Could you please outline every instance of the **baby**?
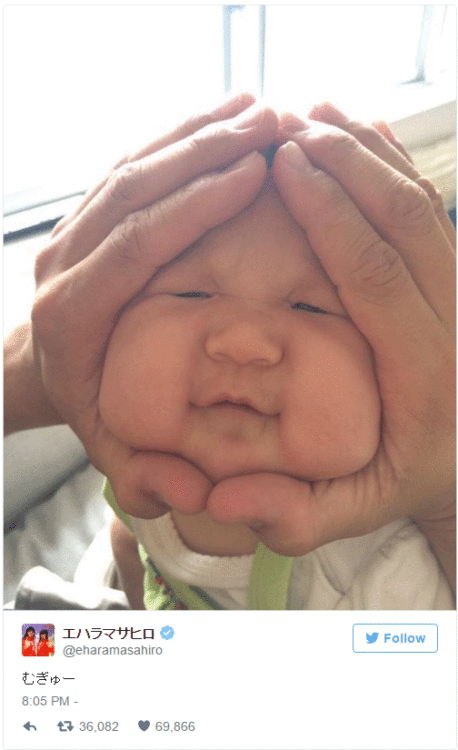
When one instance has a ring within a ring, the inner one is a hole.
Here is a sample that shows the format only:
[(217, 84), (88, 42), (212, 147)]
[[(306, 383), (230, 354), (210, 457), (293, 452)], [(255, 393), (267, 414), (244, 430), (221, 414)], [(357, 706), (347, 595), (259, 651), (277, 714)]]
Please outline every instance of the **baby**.
[[(344, 476), (358, 471), (371, 460), (379, 446), (381, 407), (370, 347), (344, 310), (335, 288), (316, 259), (304, 232), (286, 210), (270, 175), (256, 200), (246, 210), (207, 234), (157, 273), (139, 296), (125, 309), (113, 333), (105, 361), (99, 401), (102, 418), (113, 433), (134, 448), (174, 454), (193, 464), (214, 483), (241, 474), (275, 472), (310, 481)], [(174, 509), (155, 521), (136, 519), (120, 511), (108, 485), (106, 497), (130, 530), (124, 532), (118, 522), (114, 555), (132, 606), (140, 607), (138, 565), (130, 562), (137, 557), (135, 535), (146, 572), (146, 608), (352, 608), (362, 563), (388, 557), (380, 549), (387, 542), (392, 553), (391, 565), (397, 568), (396, 549), (412, 543), (437, 578), (437, 564), (416, 529), (406, 520), (362, 538), (325, 545), (334, 553), (345, 581), (334, 570), (334, 584), (318, 582), (324, 571), (320, 551), (295, 560), (268, 551), (246, 525), (217, 523), (204, 512), (190, 515)], [(350, 561), (341, 558), (351, 544)], [(438, 583), (435, 598), (445, 594)], [(399, 608), (410, 608), (403, 599)]]

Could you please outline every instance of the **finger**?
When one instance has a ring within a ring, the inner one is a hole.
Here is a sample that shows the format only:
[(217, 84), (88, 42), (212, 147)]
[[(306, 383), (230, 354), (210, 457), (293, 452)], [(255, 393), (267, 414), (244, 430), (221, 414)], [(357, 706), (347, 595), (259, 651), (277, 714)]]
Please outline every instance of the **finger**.
[(413, 165), (413, 160), (403, 146), (399, 143), (386, 123), (379, 123), (381, 130), (351, 119), (330, 103), (326, 102), (312, 108), (308, 118), (338, 127), (351, 134), (365, 146), (397, 169), (411, 178), (415, 179), (414, 175), (419, 176)]
[(389, 126), (385, 121), (376, 121), (371, 125), (388, 140), (404, 157), (408, 161), (412, 164), (414, 164), (414, 161), (411, 156), (400, 141), (398, 140)]
[(117, 439), (108, 431), (103, 423), (99, 422), (95, 430), (86, 430), (87, 423), (80, 425), (88, 454), (94, 466), (108, 478), (119, 506), (123, 511), (135, 517), (153, 519), (165, 514), (173, 507), (184, 513), (197, 513), (203, 510), (212, 485), (205, 475), (188, 462), (175, 456), (157, 452), (141, 452), (131, 448)]
[(374, 502), (375, 492), (374, 470), (333, 481), (310, 483), (282, 475), (268, 473), (245, 476), (224, 480), (212, 489), (207, 500), (206, 509), (211, 518), (220, 523), (245, 523), (267, 547), (280, 554), (293, 556), (304, 555), (334, 540), (366, 534), (395, 518), (397, 513), (385, 497), (383, 502)]
[[(422, 177), (415, 167), (412, 159), (404, 147), (395, 137), (388, 125), (383, 122), (376, 123), (373, 127), (351, 120), (331, 104), (327, 103), (314, 108), (310, 118), (339, 128), (350, 134), (370, 151), (395, 169), (420, 185), (429, 196), (438, 220), (453, 248), (455, 244), (455, 230), (446, 210), (440, 193), (429, 181)], [(301, 129), (299, 123), (299, 118), (295, 117), (289, 120), (289, 128), (296, 131)]]
[(454, 254), (456, 255), (456, 230), (446, 210), (442, 196), (435, 186), (427, 179), (423, 177), (421, 177), (415, 181), (427, 194), (433, 206), (437, 218), (447, 237)]
[[(435, 433), (435, 425), (420, 424), (423, 413), (411, 414), (411, 422), (405, 433), (391, 440), (389, 428), (382, 437), (378, 452), (367, 466), (355, 474), (336, 479), (309, 483), (279, 474), (267, 473), (232, 478), (222, 481), (211, 490), (206, 505), (206, 510), (212, 519), (221, 523), (244, 523), (254, 531), (263, 543), (279, 554), (296, 556), (305, 554), (335, 540), (364, 535), (400, 518), (417, 517), (430, 508), (431, 497), (447, 497), (447, 509), (449, 513), (454, 483), (453, 471), (446, 470), (440, 476), (430, 468), (433, 464), (454, 467), (454, 439), (450, 441), (449, 454), (444, 456), (444, 440), (441, 434), (435, 445), (430, 435)], [(402, 391), (401, 402), (409, 391)], [(453, 415), (449, 415), (449, 422), (453, 424)], [(427, 395), (422, 392), (420, 402)]]
[(255, 97), (249, 93), (239, 93), (226, 100), (210, 113), (204, 113), (193, 116), (184, 123), (180, 124), (169, 134), (164, 135), (131, 156), (128, 160), (133, 161), (156, 152), (161, 149), (167, 146), (189, 137), (201, 129), (213, 123), (234, 118), (256, 103)]
[[(435, 186), (426, 178), (420, 176), (415, 178), (415, 182), (423, 188), (428, 195), (430, 199), (437, 217), (453, 249), (456, 243), (456, 233), (455, 228), (447, 212), (442, 196)], [(414, 163), (410, 156), (401, 143), (396, 138), (387, 124), (380, 120), (372, 125), (387, 138), (409, 160)]]
[[(173, 144), (146, 158), (126, 165), (114, 173), (113, 177), (79, 216), (76, 222), (61, 233), (57, 239), (61, 253), (56, 253), (52, 242), (47, 254), (48, 258), (53, 257), (61, 266), (55, 272), (74, 265), (102, 242), (116, 225), (128, 215), (157, 201), (198, 176), (211, 170), (229, 165), (245, 153), (258, 148), (265, 148), (271, 141), (277, 125), (276, 115), (268, 108), (254, 106), (234, 119), (209, 126), (177, 144)], [(67, 240), (69, 245), (63, 253), (62, 249)]]
[[(340, 128), (352, 135), (367, 148), (396, 169), (416, 182), (427, 192), (439, 221), (453, 247), (455, 243), (455, 229), (445, 208), (441, 195), (431, 182), (422, 177), (414, 166), (414, 162), (410, 155), (394, 134), (386, 122), (380, 121), (373, 123), (372, 127), (350, 119), (329, 102), (313, 108), (309, 117)], [(389, 148), (389, 143), (394, 148)], [(383, 136), (381, 140), (379, 134)]]
[[(114, 166), (112, 172), (129, 162), (135, 161), (157, 152), (159, 150), (190, 136), (207, 125), (235, 117), (255, 102), (254, 96), (248, 93), (241, 93), (227, 99), (213, 111), (192, 116), (169, 133), (160, 136), (145, 147), (131, 155), (124, 155)], [(102, 189), (110, 177), (106, 176), (91, 190), (87, 193), (82, 202), (73, 213), (61, 220), (54, 229), (52, 236), (56, 236), (70, 223), (74, 220)]]
[(206, 506), (207, 513), (211, 519), (221, 524), (242, 523), (248, 526), (264, 544), (276, 552), (287, 555), (305, 554), (321, 545), (322, 533), (313, 517), (311, 485), (305, 482), (298, 488), (299, 482), (290, 477), (267, 473), (238, 477), (224, 480), (216, 485), (210, 492)]
[[(219, 225), (242, 210), (255, 198), (265, 180), (267, 168), (265, 160), (258, 152), (253, 152), (224, 171), (206, 174), (179, 191), (147, 208), (128, 216), (123, 223), (119, 224), (95, 252), (48, 284), (42, 285), (38, 291), (32, 313), (33, 322), (42, 346), (52, 358), (58, 359), (63, 373), (67, 368), (69, 374), (68, 381), (73, 383), (75, 392), (62, 400), (78, 403), (78, 382), (74, 370), (83, 365), (73, 352), (84, 351), (95, 372), (100, 365), (100, 342), (105, 341), (121, 308), (140, 291), (159, 268), (188, 247), (208, 230)], [(66, 353), (67, 361), (63, 358), (56, 330), (61, 330), (73, 343)], [(87, 373), (83, 373), (82, 381), (87, 380)], [(57, 377), (56, 390), (60, 387)]]
[(123, 462), (122, 471), (118, 471), (120, 464), (114, 465), (111, 459), (106, 472), (112, 486), (118, 505), (125, 512), (135, 517), (149, 519), (159, 517), (174, 508), (188, 514), (203, 512), (212, 485), (208, 478), (192, 465), (176, 456), (150, 452), (146, 453), (135, 452), (127, 462)]
[[(321, 228), (326, 227), (331, 248), (334, 240), (345, 251), (341, 241), (344, 235), (348, 254), (352, 253), (355, 261), (366, 268), (352, 269), (358, 279), (365, 272), (383, 280), (392, 266), (391, 276), (407, 277), (403, 269), (404, 263), (418, 288), (428, 303), (447, 326), (453, 327), (455, 318), (455, 297), (453, 281), (455, 269), (454, 253), (437, 219), (428, 196), (420, 187), (395, 171), (347, 134), (339, 130), (322, 126), (327, 131), (312, 135), (311, 130), (294, 135), (301, 148), (289, 143), (279, 149), (274, 160), (274, 173), (287, 193), (289, 205), (295, 205), (296, 216), (304, 212), (304, 220), (313, 201), (316, 210), (321, 212)], [(288, 165), (285, 157), (288, 153), (293, 160)], [(317, 231), (315, 221), (309, 229), (313, 232)], [(316, 167), (312, 166), (304, 151), (308, 154)], [(296, 195), (291, 191), (294, 179)], [(296, 158), (296, 171), (291, 165)], [(286, 177), (286, 171), (291, 177), (290, 182)], [(342, 220), (343, 226), (335, 225)]]
[[(402, 173), (414, 179), (420, 176), (418, 171), (414, 167), (410, 158), (406, 159), (381, 136), (374, 128), (360, 124), (352, 123), (342, 116), (342, 118), (310, 118), (310, 120), (302, 120), (298, 116), (291, 113), (285, 113), (279, 118), (278, 145), (282, 145), (293, 138), (295, 133), (305, 130), (313, 126), (314, 122), (332, 125), (352, 134), (358, 141), (384, 161)], [(342, 122), (342, 126), (338, 125), (337, 121)], [(348, 126), (343, 126), (348, 121)]]
[[(400, 254), (378, 234), (339, 184), (328, 175), (312, 166), (303, 152), (295, 143), (288, 143), (277, 151), (273, 169), (276, 182), (286, 203), (296, 220), (306, 231), (312, 247), (338, 291), (343, 304), (356, 324), (372, 345), (376, 354), (392, 347), (402, 355), (404, 346), (413, 339), (428, 340), (424, 326), (433, 325), (431, 308), (446, 327), (454, 324), (454, 295), (449, 291), (453, 284), (448, 245), (444, 250), (445, 239), (441, 231), (416, 259), (409, 257), (409, 264), (414, 270), (415, 280)], [(421, 252), (421, 238), (418, 234), (418, 245)], [(417, 246), (413, 243), (413, 255)]]

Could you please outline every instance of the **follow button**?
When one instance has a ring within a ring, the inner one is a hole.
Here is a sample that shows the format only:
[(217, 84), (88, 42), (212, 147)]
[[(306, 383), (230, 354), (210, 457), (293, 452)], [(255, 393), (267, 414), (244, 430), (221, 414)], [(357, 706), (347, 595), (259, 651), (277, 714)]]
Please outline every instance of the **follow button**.
[(438, 649), (438, 624), (412, 623), (358, 623), (353, 625), (352, 644), (354, 653), (435, 653)]

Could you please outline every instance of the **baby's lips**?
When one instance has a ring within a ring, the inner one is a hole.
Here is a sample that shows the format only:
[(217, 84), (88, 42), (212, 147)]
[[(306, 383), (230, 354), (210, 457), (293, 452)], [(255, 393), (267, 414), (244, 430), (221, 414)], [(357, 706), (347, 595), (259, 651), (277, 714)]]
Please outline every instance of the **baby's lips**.
[(277, 416), (277, 412), (273, 412), (273, 410), (266, 408), (266, 406), (250, 396), (236, 395), (230, 392), (220, 392), (205, 398), (205, 397), (197, 401), (196, 406), (206, 408), (214, 406), (227, 405), (246, 407), (257, 412), (262, 415), (267, 416)]

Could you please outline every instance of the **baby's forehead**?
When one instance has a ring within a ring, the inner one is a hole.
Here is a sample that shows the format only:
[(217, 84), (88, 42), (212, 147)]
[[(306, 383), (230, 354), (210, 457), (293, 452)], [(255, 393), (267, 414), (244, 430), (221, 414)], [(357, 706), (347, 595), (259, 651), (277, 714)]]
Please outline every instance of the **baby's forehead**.
[(169, 275), (199, 273), (226, 280), (235, 276), (251, 277), (261, 283), (269, 279), (271, 284), (288, 284), (306, 279), (324, 282), (325, 275), (309, 244), (306, 234), (286, 209), (272, 182), (269, 178), (255, 201), (245, 210), (222, 225), (208, 232), (177, 259), (171, 262), (165, 269)]

